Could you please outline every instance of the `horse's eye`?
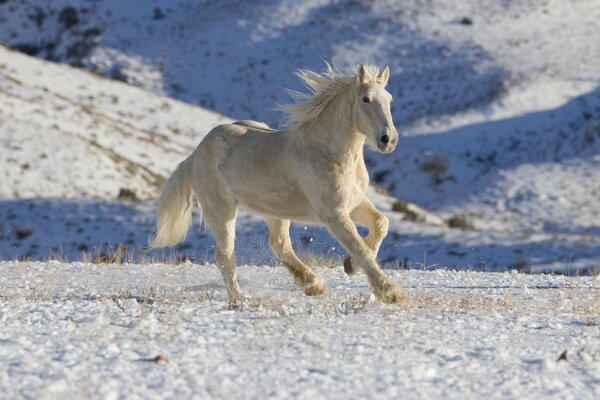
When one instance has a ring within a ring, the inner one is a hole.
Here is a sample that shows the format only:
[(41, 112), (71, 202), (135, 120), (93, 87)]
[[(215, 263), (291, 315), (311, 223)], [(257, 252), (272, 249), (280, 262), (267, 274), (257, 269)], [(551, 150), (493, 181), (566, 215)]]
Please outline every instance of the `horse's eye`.
[(363, 102), (365, 103), (369, 103), (370, 101), (369, 97), (368, 96), (364, 96), (362, 99)]

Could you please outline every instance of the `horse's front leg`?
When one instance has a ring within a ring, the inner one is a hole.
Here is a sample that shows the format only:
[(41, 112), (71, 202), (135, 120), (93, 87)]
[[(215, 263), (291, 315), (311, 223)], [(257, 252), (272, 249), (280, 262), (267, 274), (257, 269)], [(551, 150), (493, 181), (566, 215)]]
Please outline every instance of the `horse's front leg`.
[[(372, 251), (376, 259), (381, 244), (388, 232), (389, 221), (387, 217), (382, 213), (365, 197), (364, 197), (360, 204), (350, 213), (350, 216), (353, 221), (367, 227), (369, 231), (368, 235), (364, 239), (366, 244)], [(349, 275), (353, 275), (356, 273), (356, 269), (352, 265), (351, 257), (347, 256), (344, 260), (344, 270)]]
[(345, 248), (356, 262), (365, 272), (377, 298), (385, 303), (397, 303), (403, 299), (399, 286), (386, 275), (380, 268), (376, 261), (374, 253), (360, 236), (351, 218), (349, 213), (339, 211), (337, 212), (321, 214), (320, 217), (321, 221), (329, 228), (332, 233)]

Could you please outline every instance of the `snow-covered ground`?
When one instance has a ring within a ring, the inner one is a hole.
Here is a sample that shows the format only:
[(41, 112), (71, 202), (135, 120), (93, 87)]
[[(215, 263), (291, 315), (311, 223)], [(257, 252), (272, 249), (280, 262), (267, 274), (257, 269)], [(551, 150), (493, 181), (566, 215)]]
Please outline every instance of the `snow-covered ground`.
[[(248, 300), (237, 310), (229, 309), (220, 275), (215, 265), (162, 265), (0, 262), (0, 390), (4, 398), (64, 399), (69, 398), (137, 398), (152, 399), (175, 398), (230, 399), (234, 398), (321, 399), (379, 398), (430, 399), (499, 398), (538, 399), (542, 398), (593, 399), (600, 397), (600, 282), (598, 278), (455, 271), (390, 271), (408, 296), (401, 305), (387, 306), (374, 301), (364, 274), (350, 280), (340, 267), (315, 269), (324, 277), (327, 293), (319, 298), (307, 298), (295, 287), (286, 269), (267, 266), (240, 266), (239, 279)], [(558, 360), (565, 351), (566, 359)]]

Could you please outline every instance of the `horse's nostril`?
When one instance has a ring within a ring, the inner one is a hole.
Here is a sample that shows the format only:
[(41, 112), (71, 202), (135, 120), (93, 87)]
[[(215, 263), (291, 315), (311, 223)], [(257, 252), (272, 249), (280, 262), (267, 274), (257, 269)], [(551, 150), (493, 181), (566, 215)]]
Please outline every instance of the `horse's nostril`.
[(389, 136), (386, 134), (381, 137), (381, 142), (384, 144), (388, 144), (390, 140)]

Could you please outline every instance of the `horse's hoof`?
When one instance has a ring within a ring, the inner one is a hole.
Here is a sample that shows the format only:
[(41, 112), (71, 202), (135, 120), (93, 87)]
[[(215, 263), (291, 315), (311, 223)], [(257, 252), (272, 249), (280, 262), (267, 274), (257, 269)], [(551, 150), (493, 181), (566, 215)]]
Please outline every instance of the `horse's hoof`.
[(343, 263), (345, 273), (350, 276), (353, 276), (356, 272), (357, 271), (353, 268), (351, 258), (350, 256), (346, 256)]
[(231, 310), (235, 310), (240, 308), (244, 301), (244, 297), (241, 293), (237, 292), (239, 293), (231, 294), (229, 295), (229, 299), (228, 308)]
[(407, 299), (403, 294), (399, 286), (392, 282), (386, 282), (380, 287), (382, 288), (375, 289), (375, 294), (378, 299), (382, 302), (388, 304), (394, 304), (399, 303)]
[(324, 286), (320, 277), (316, 277), (313, 281), (312, 283), (308, 283), (304, 285), (303, 290), (306, 296), (317, 296), (322, 295), (325, 291), (325, 290)]

